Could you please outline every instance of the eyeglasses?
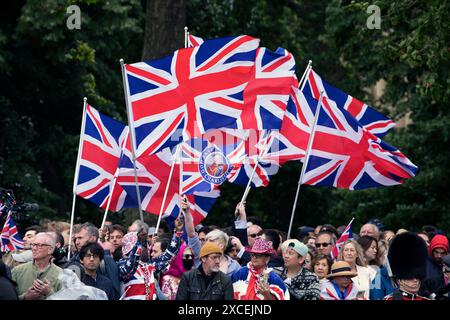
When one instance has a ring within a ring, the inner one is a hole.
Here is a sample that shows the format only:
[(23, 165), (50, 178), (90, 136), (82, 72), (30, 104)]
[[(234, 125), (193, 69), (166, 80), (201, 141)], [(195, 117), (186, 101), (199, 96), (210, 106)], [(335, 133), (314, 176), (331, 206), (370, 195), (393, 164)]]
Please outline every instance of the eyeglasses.
[(192, 254), (185, 254), (187, 255), (183, 255), (183, 259), (193, 259), (194, 257), (194, 255)]
[(324, 248), (329, 246), (331, 243), (315, 243), (315, 247), (317, 248), (324, 247)]
[(85, 258), (90, 258), (88, 259), (94, 258), (98, 258), (100, 257), (96, 254), (89, 253), (85, 255)]
[(49, 244), (37, 243), (32, 243), (31, 246), (32, 248), (36, 247), (40, 249), (41, 249), (45, 246), (50, 246)]

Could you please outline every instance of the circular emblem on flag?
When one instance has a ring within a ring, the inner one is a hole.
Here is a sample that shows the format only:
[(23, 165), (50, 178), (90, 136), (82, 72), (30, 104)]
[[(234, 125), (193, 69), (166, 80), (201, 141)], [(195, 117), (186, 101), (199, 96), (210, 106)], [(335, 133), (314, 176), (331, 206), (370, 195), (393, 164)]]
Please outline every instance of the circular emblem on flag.
[(200, 173), (204, 179), (210, 183), (217, 184), (221, 184), (225, 181), (227, 176), (233, 168), (228, 159), (222, 152), (214, 147), (207, 147), (202, 153), (199, 164), (199, 169)]

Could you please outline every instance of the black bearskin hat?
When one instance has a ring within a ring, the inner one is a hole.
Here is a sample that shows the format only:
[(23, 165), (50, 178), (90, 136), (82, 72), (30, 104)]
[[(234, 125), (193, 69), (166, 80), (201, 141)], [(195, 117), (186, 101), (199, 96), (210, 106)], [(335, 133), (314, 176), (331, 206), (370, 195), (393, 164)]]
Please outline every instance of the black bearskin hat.
[(410, 232), (406, 232), (395, 236), (389, 248), (388, 257), (389, 262), (394, 278), (401, 279), (410, 279), (415, 278), (422, 279), (426, 277), (426, 262), (428, 255), (427, 248), (424, 240), (415, 234)]

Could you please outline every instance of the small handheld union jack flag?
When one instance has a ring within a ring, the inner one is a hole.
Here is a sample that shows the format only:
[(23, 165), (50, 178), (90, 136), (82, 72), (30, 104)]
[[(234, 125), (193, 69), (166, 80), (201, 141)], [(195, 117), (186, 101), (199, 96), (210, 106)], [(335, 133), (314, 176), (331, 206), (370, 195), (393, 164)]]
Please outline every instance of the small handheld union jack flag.
[(337, 259), (337, 258), (342, 247), (345, 242), (350, 239), (353, 239), (353, 235), (351, 226), (354, 219), (353, 217), (352, 219), (348, 225), (347, 225), (339, 239), (337, 241), (331, 252), (331, 256), (333, 260)]
[(10, 210), (9, 212), (2, 230), (1, 237), (1, 251), (4, 252), (12, 251), (23, 248), (24, 244), (19, 234), (16, 226), (12, 218), (12, 213)]

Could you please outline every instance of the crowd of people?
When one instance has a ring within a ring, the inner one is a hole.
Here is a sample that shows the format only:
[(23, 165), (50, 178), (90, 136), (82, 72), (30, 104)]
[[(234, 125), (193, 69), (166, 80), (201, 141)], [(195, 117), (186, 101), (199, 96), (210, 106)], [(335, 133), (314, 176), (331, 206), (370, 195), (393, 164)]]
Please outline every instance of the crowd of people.
[[(181, 197), (182, 211), (175, 221), (174, 229), (150, 227), (141, 220), (134, 221), (128, 228), (108, 221), (101, 230), (89, 222), (73, 226), (73, 238), (69, 239), (70, 224), (63, 222), (52, 222), (45, 226), (30, 226), (25, 233), (23, 250), (5, 253), (0, 262), (0, 299), (38, 300), (55, 298), (90, 299), (87, 288), (96, 288), (94, 299), (126, 300), (400, 300), (449, 299), (450, 260), (448, 239), (443, 232), (431, 226), (426, 226), (416, 233), (402, 229), (396, 231), (386, 230), (379, 220), (370, 221), (349, 239), (343, 242), (339, 240), (346, 226), (335, 227), (329, 224), (314, 227), (299, 227), (291, 239), (286, 239), (286, 233), (275, 229), (266, 229), (256, 217), (247, 217), (244, 202), (236, 206), (236, 220), (233, 226), (222, 228), (216, 226), (194, 225), (186, 199)], [(77, 285), (67, 285), (63, 275), (74, 275)], [(340, 248), (339, 253), (335, 258), (332, 251), (338, 241)], [(80, 291), (79, 296), (73, 295), (76, 286)], [(64, 295), (65, 290), (72, 290), (70, 295)], [(69, 241), (72, 253), (68, 256)]]

